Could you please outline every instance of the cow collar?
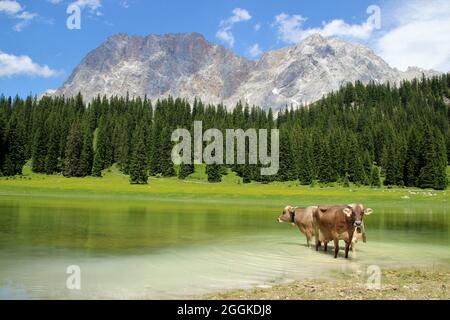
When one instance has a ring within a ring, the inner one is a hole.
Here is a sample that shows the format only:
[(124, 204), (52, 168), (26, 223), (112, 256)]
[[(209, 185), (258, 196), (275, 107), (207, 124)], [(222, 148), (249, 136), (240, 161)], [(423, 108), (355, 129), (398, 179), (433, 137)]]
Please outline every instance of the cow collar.
[(293, 212), (290, 212), (291, 217), (291, 221), (289, 222), (294, 223), (295, 221), (295, 212), (298, 207), (294, 207)]

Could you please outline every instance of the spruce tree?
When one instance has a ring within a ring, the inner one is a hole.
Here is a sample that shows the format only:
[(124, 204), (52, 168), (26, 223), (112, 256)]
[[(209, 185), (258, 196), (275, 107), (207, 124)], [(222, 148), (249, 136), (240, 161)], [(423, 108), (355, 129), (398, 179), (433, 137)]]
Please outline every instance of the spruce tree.
[(421, 169), (419, 177), (419, 186), (422, 188), (432, 188), (441, 190), (446, 188), (448, 183), (446, 173), (447, 163), (445, 145), (444, 139), (440, 133), (428, 125), (425, 132), (424, 145), (425, 150), (424, 155), (424, 165)]
[(60, 135), (59, 126), (55, 117), (53, 117), (49, 122), (49, 126), (50, 130), (48, 142), (47, 147), (47, 153), (45, 161), (45, 172), (48, 174), (52, 174), (59, 171), (59, 164), (58, 159), (59, 161), (60, 147)]
[(112, 132), (112, 128), (109, 120), (104, 117), (102, 117), (99, 122), (99, 126), (97, 129), (97, 134), (95, 144), (95, 153), (93, 167), (92, 175), (100, 177), (103, 170), (111, 166), (113, 161), (113, 150), (111, 132)]
[(221, 180), (220, 165), (215, 163), (214, 164), (208, 165), (206, 167), (206, 173), (208, 178), (208, 182), (212, 183), (216, 183), (221, 182)]
[(377, 187), (378, 188), (382, 186), (380, 170), (381, 169), (377, 166), (373, 166), (372, 169), (370, 181), (370, 185), (373, 187)]
[(144, 132), (141, 124), (136, 130), (132, 141), (133, 149), (130, 167), (130, 184), (148, 184), (147, 161), (147, 156), (145, 151), (146, 149)]
[(350, 185), (349, 177), (348, 173), (346, 173), (343, 181), (343, 187), (347, 188), (351, 186)]
[(130, 137), (130, 133), (126, 124), (124, 124), (121, 128), (118, 150), (118, 163), (121, 170), (123, 172), (126, 174), (129, 174), (130, 160), (130, 152), (131, 146)]
[(83, 145), (81, 155), (81, 168), (82, 174), (83, 176), (87, 176), (91, 175), (93, 167), (94, 156), (93, 145), (93, 132), (92, 132), (90, 127), (86, 124), (83, 129)]
[(189, 164), (181, 163), (180, 166), (178, 174), (178, 178), (182, 180), (183, 180), (189, 176), (190, 174), (194, 173), (194, 164)]
[(335, 176), (331, 160), (331, 152), (330, 147), (326, 138), (320, 143), (320, 150), (318, 150), (319, 155), (318, 172), (318, 178), (320, 182), (327, 183), (335, 181)]
[(6, 152), (5, 144), (4, 140), (5, 130), (5, 125), (6, 121), (3, 110), (2, 109), (0, 104), (0, 176), (2, 176), (3, 175), (2, 170), (3, 172), (3, 167), (4, 159)]
[(405, 185), (409, 187), (417, 187), (419, 184), (419, 178), (421, 167), (422, 161), (422, 146), (419, 135), (415, 127), (410, 131), (408, 142), (406, 159), (405, 166)]
[(94, 154), (94, 157), (92, 171), (92, 176), (97, 177), (102, 177), (103, 163), (102, 157), (100, 153), (96, 151)]
[(67, 140), (65, 157), (64, 176), (69, 177), (82, 177), (83, 173), (81, 163), (81, 156), (83, 145), (83, 138), (80, 125), (78, 121), (75, 121), (72, 126), (69, 133)]
[(357, 139), (355, 135), (350, 136), (350, 140), (349, 144), (350, 148), (348, 151), (348, 168), (349, 180), (354, 183), (358, 185), (364, 184), (367, 180), (365, 171), (361, 149)]
[(305, 135), (302, 140), (300, 152), (298, 156), (299, 157), (298, 168), (298, 177), (300, 184), (305, 185), (310, 185), (314, 178), (312, 147), (312, 142), (309, 136)]
[(160, 171), (162, 175), (168, 177), (175, 176), (175, 172), (171, 154), (172, 150), (171, 133), (170, 128), (166, 127), (161, 131), (160, 142), (160, 154), (161, 158), (160, 163)]
[(247, 164), (244, 164), (242, 167), (241, 176), (243, 179), (243, 183), (245, 183), (246, 184), (251, 182), (252, 178), (251, 169), (251, 165)]
[(295, 160), (292, 151), (290, 136), (289, 130), (285, 129), (280, 130), (279, 153), (279, 169), (277, 177), (279, 181), (291, 181), (296, 179), (298, 175), (295, 164)]
[(22, 173), (22, 169), (26, 161), (26, 141), (27, 143), (26, 127), (23, 119), (20, 119), (18, 113), (13, 111), (13, 115), (12, 115), (7, 127), (5, 142), (7, 150), (3, 166), (3, 174), (6, 176), (13, 176)]
[(39, 126), (36, 131), (33, 141), (32, 152), (32, 171), (39, 173), (45, 173), (45, 168), (46, 159), (48, 148), (48, 134), (45, 129), (45, 126), (41, 124), (38, 124)]

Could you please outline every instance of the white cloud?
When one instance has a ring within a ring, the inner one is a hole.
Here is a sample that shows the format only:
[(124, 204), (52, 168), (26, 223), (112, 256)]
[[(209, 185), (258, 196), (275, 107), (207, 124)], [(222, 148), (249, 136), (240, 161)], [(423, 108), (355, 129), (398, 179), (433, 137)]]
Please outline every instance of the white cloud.
[(17, 56), (0, 51), (0, 77), (8, 77), (22, 75), (35, 76), (47, 78), (50, 77), (59, 76), (60, 72), (53, 70), (46, 65), (41, 65), (37, 64), (28, 56)]
[(399, 6), (391, 11), (391, 15), (386, 17), (387, 23), (393, 26), (389, 30), (385, 32), (372, 44), (376, 52), (392, 66), (396, 67), (401, 70), (405, 70), (409, 66), (416, 66), (427, 69), (433, 69), (445, 72), (450, 72), (450, 43), (449, 39), (450, 31), (450, 2), (446, 0), (438, 0), (434, 1), (412, 1), (404, 2)]
[(262, 27), (260, 23), (258, 23), (254, 25), (254, 29), (255, 31), (259, 31), (261, 28)]
[(61, 0), (48, 0), (46, 1), (56, 5), (61, 3), (63, 1)]
[(246, 21), (251, 19), (251, 16), (247, 10), (239, 8), (236, 8), (232, 10), (233, 15), (230, 19), (231, 23), (235, 23), (243, 21)]
[(121, 1), (120, 1), (119, 5), (123, 7), (124, 8), (128, 9), (130, 6), (129, 2), (127, 0), (123, 0)]
[(5, 0), (1, 0), (3, 1), (0, 1), (0, 11), (1, 13), (5, 13), (11, 15), (15, 14), (21, 11), (22, 9), (21, 5), (16, 1)]
[(254, 58), (259, 57), (263, 52), (259, 46), (259, 44), (253, 44), (248, 50), (249, 55)]
[(37, 14), (31, 13), (25, 11), (16, 16), (16, 18), (20, 19), (21, 21), (16, 24), (15, 25), (13, 28), (15, 31), (19, 32), (23, 30), (30, 22), (33, 19), (37, 16)]
[(236, 8), (232, 10), (233, 15), (226, 20), (223, 20), (220, 22), (219, 29), (216, 34), (216, 37), (228, 44), (231, 47), (233, 47), (235, 41), (233, 33), (231, 31), (234, 25), (235, 24), (243, 21), (247, 21), (252, 18), (248, 11), (240, 8)]
[(73, 1), (70, 5), (75, 5), (79, 7), (82, 10), (86, 8), (88, 8), (90, 11), (98, 16), (102, 15), (102, 14), (99, 9), (102, 7), (101, 2), (101, 0), (75, 0), (77, 1)]
[(303, 28), (303, 24), (307, 21), (307, 18), (300, 15), (290, 15), (285, 13), (281, 13), (275, 17), (275, 21), (273, 25), (277, 28), (279, 39), (287, 43), (297, 43), (309, 36), (313, 34), (320, 34), (325, 37), (337, 36), (347, 38), (363, 40), (367, 40), (373, 32), (374, 28), (372, 25), (367, 22), (360, 24), (347, 24), (345, 21), (338, 19), (333, 20), (328, 23), (324, 22), (321, 27), (311, 28)]
[(19, 22), (14, 25), (13, 29), (18, 32), (22, 31), (34, 18), (38, 16), (37, 14), (24, 11), (24, 8), (16, 1), (4, 0), (0, 0), (0, 13), (3, 13), (12, 18), (20, 20)]
[[(282, 13), (276, 16), (272, 26), (277, 27), (278, 38), (285, 43), (294, 44), (299, 42), (314, 33), (318, 33), (325, 37), (336, 36), (350, 40), (360, 42), (370, 47), (392, 66), (404, 71), (410, 66), (415, 66), (427, 69), (433, 69), (445, 72), (450, 72), (450, 1), (446, 0), (425, 1), (417, 0), (401, 0), (389, 3), (381, 9), (381, 29), (376, 28), (369, 20), (360, 24), (350, 24), (342, 20), (337, 19), (324, 23), (319, 27), (304, 28), (304, 24), (308, 19), (300, 15), (293, 15)], [(367, 9), (368, 18), (371, 10)]]

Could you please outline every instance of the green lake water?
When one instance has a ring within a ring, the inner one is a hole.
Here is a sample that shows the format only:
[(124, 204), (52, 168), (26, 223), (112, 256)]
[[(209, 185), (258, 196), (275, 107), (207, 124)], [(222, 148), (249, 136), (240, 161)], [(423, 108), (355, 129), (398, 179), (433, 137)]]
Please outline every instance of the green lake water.
[[(230, 289), (264, 286), (306, 278), (325, 277), (341, 272), (365, 272), (369, 265), (377, 265), (381, 268), (420, 267), (450, 268), (450, 209), (444, 205), (429, 206), (409, 205), (406, 200), (400, 205), (374, 207), (374, 214), (366, 218), (368, 243), (358, 243), (357, 256), (346, 260), (342, 257), (343, 249), (338, 259), (334, 259), (331, 252), (317, 252), (305, 246), (305, 237), (289, 225), (275, 222), (282, 208), (268, 206), (203, 203), (161, 202), (36, 198), (0, 196), (0, 299), (62, 299), (129, 299), (175, 299)], [(81, 271), (81, 290), (68, 290), (66, 268), (71, 265), (78, 265)]]

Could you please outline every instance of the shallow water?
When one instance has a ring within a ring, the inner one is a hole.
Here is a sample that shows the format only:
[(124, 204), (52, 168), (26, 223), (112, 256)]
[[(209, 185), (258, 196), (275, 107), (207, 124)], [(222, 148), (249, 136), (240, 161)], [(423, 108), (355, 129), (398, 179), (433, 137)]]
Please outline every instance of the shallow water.
[[(14, 197), (0, 197), (0, 299), (68, 298), (73, 299), (96, 298), (140, 298), (153, 299), (164, 298), (173, 299), (228, 289), (270, 285), (302, 278), (327, 277), (338, 272), (366, 272), (367, 266), (375, 264), (383, 268), (434, 266), (438, 268), (450, 268), (450, 232), (449, 209), (444, 206), (429, 208), (409, 206), (376, 208), (374, 215), (366, 217), (368, 243), (358, 243), (357, 256), (344, 260), (342, 249), (338, 259), (333, 259), (332, 253), (317, 252), (306, 247), (305, 237), (289, 225), (276, 223), (279, 208), (186, 203), (99, 201)], [(74, 264), (81, 268), (81, 290), (68, 290), (66, 268)]]

